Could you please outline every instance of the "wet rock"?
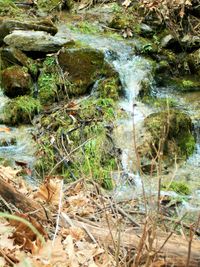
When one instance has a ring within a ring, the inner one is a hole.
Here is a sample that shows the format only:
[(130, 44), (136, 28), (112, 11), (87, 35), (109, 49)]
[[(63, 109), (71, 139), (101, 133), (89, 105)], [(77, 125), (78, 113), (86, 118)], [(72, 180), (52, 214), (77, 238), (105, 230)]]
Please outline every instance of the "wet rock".
[(154, 157), (158, 159), (161, 158), (170, 162), (174, 162), (174, 158), (178, 156), (178, 159), (185, 159), (194, 152), (195, 144), (195, 140), (192, 134), (192, 121), (188, 115), (180, 111), (174, 109), (170, 109), (170, 110), (158, 112), (150, 115), (144, 120), (144, 125), (146, 130), (145, 139), (143, 143), (138, 149), (141, 158), (145, 162), (145, 158), (148, 160)]
[(188, 50), (192, 50), (200, 48), (200, 38), (199, 36), (185, 35), (181, 40), (181, 44)]
[(71, 40), (66, 38), (62, 38), (54, 37), (49, 34), (45, 32), (39, 31), (25, 31), (17, 30), (12, 33), (8, 35), (3, 39), (6, 44), (19, 49), (23, 51), (34, 51), (46, 53), (57, 52), (62, 46), (67, 44), (67, 43), (71, 42)]
[(6, 47), (2, 49), (0, 55), (1, 55), (2, 65), (2, 69), (15, 65), (20, 65), (26, 67), (29, 71), (30, 74), (34, 77), (36, 76), (38, 72), (38, 68), (36, 62), (35, 64), (34, 60), (28, 57), (20, 50), (13, 47)]
[(191, 72), (196, 74), (200, 75), (200, 49), (199, 49), (195, 51), (194, 52), (189, 54), (188, 57), (188, 62), (190, 69)]
[(71, 84), (69, 87), (69, 92), (73, 95), (80, 95), (90, 91), (95, 82), (100, 78), (105, 77), (105, 78), (112, 77), (116, 77), (117, 74), (115, 70), (105, 61), (104, 54), (100, 51), (90, 48), (74, 48), (70, 49), (64, 49), (59, 53), (58, 58), (59, 63), (64, 72), (68, 74), (67, 78)]
[(151, 37), (154, 33), (154, 31), (149, 25), (142, 23), (140, 25), (141, 36), (142, 35), (145, 37)]
[(27, 70), (26, 68), (15, 66), (13, 66), (2, 71), (2, 87), (5, 94), (7, 96), (11, 98), (28, 94), (31, 92), (31, 86), (32, 84), (30, 75)]
[(180, 45), (178, 41), (172, 34), (170, 34), (166, 35), (166, 36), (162, 38), (161, 42), (161, 46), (162, 48), (166, 48), (174, 50), (178, 50), (180, 49)]
[(50, 19), (45, 19), (40, 21), (34, 22), (24, 22), (13, 20), (8, 20), (4, 19), (6, 20), (0, 20), (0, 45), (4, 44), (3, 43), (3, 40), (4, 38), (15, 30), (26, 30), (43, 31), (51, 34), (54, 35), (57, 33), (57, 29), (54, 25)]

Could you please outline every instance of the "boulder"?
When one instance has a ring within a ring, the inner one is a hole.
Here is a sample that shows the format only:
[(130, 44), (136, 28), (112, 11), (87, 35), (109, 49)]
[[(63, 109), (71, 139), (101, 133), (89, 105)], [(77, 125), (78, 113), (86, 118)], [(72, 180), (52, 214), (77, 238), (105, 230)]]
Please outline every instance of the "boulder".
[(28, 94), (31, 92), (31, 87), (32, 83), (31, 81), (31, 77), (26, 68), (21, 67), (17, 66), (14, 66), (3, 70), (1, 74), (2, 78), (1, 84), (5, 95), (11, 98)]
[(192, 121), (188, 115), (178, 110), (170, 109), (171, 110), (162, 111), (149, 115), (144, 121), (144, 125), (146, 132), (143, 143), (142, 145), (138, 147), (138, 151), (143, 162), (146, 157), (147, 161), (153, 157), (159, 159), (159, 155), (157, 153), (160, 149), (160, 157), (169, 161), (170, 162), (174, 162), (174, 158), (178, 156), (178, 159), (185, 159), (194, 152), (195, 144), (195, 140), (192, 134)]
[(14, 65), (20, 65), (26, 67), (29, 71), (29, 73), (33, 76), (31, 77), (36, 77), (38, 72), (38, 68), (37, 65), (34, 60), (28, 57), (20, 50), (13, 47), (5, 47), (0, 51), (1, 61), (2, 59), (2, 64), (1, 68), (4, 69), (10, 67)]
[(107, 78), (110, 77), (118, 77), (118, 74), (116, 72), (105, 60), (103, 52), (90, 48), (73, 48), (69, 49), (65, 49), (61, 50), (58, 56), (58, 60), (63, 72), (68, 75), (66, 77), (71, 84), (69, 87), (69, 92), (73, 95), (80, 95), (90, 91), (96, 80), (103, 77)]
[(71, 42), (71, 40), (67, 38), (61, 38), (52, 36), (49, 34), (45, 32), (41, 31), (27, 31), (17, 30), (12, 33), (8, 35), (4, 38), (4, 42), (8, 45), (19, 49), (23, 51), (29, 52), (32, 51), (38, 52), (49, 53), (57, 52), (62, 46), (67, 44), (67, 43)]
[(4, 44), (3, 43), (3, 40), (4, 38), (15, 30), (27, 30), (42, 31), (47, 32), (53, 35), (54, 35), (57, 33), (57, 29), (54, 25), (50, 19), (45, 19), (40, 21), (24, 22), (19, 21), (15, 20), (7, 20), (9, 19), (2, 20), (1, 18), (0, 23), (0, 45)]

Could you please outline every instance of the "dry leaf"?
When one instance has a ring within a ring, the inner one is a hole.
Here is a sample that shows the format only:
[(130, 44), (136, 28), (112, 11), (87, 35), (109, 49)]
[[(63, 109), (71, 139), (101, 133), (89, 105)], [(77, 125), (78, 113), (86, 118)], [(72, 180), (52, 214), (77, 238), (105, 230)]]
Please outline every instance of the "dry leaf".
[(39, 189), (34, 196), (34, 198), (38, 198), (48, 203), (55, 204), (53, 205), (58, 205), (60, 196), (61, 186), (61, 179), (59, 178), (50, 177), (46, 177), (45, 181), (44, 182), (39, 188)]
[(11, 129), (7, 127), (0, 127), (0, 132), (10, 133)]

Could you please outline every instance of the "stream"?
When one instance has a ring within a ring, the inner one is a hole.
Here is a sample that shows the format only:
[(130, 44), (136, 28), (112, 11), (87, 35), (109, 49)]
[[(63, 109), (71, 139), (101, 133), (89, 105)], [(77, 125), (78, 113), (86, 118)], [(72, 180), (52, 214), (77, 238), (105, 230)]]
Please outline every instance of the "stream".
[[(113, 65), (120, 77), (124, 92), (124, 97), (119, 103), (119, 109), (125, 110), (126, 117), (115, 122), (116, 126), (114, 135), (116, 146), (120, 148), (122, 152), (121, 161), (122, 159), (122, 173), (113, 175), (117, 185), (114, 191), (115, 198), (132, 198), (142, 194), (142, 184), (144, 184), (145, 190), (148, 194), (154, 194), (157, 189), (157, 177), (140, 177), (137, 171), (137, 160), (134, 145), (135, 142), (139, 142), (138, 137), (143, 130), (143, 120), (150, 114), (157, 110), (136, 100), (140, 89), (140, 83), (146, 79), (153, 81), (151, 74), (152, 68), (148, 60), (142, 57), (134, 55), (133, 43), (138, 41), (136, 40), (127, 41), (123, 40), (115, 40), (108, 37), (97, 36), (79, 33), (70, 31), (65, 25), (61, 25), (56, 36), (60, 38), (65, 38), (70, 35), (72, 39), (80, 41), (94, 48), (102, 50), (105, 54), (107, 61)], [(200, 110), (200, 92), (180, 94), (174, 94), (172, 88), (154, 88), (156, 95), (160, 97), (172, 97), (176, 99), (179, 104), (179, 107), (191, 116), (194, 126), (194, 132), (197, 141), (195, 152), (182, 166), (178, 166), (175, 172), (172, 168), (171, 173), (162, 178), (169, 180), (173, 173), (174, 178), (186, 181), (192, 187), (192, 194), (186, 200), (182, 208), (196, 211), (200, 209), (200, 124), (197, 115)], [(25, 162), (31, 167), (34, 161), (34, 144), (31, 140), (31, 127), (10, 128), (9, 132), (2, 130), (6, 125), (0, 125), (1, 129), (0, 135), (0, 139), (9, 139), (13, 138), (16, 140), (15, 144), (10, 145), (8, 140), (8, 145), (0, 147), (0, 158), (9, 161), (12, 165), (17, 161)], [(0, 97), (0, 110), (2, 110), (3, 106), (8, 99), (1, 94)], [(162, 192), (162, 194), (176, 195), (174, 192)]]

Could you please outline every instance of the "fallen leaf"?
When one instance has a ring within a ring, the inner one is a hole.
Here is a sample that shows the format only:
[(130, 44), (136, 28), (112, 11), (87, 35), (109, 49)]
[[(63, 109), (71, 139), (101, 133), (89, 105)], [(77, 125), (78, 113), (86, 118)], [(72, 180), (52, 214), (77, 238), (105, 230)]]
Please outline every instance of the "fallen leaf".
[(0, 127), (0, 132), (10, 133), (11, 129), (7, 127)]
[(56, 205), (58, 205), (60, 196), (61, 186), (61, 179), (59, 178), (50, 177), (46, 177), (44, 183), (40, 186), (38, 191), (35, 193), (34, 198), (38, 198), (46, 202)]

